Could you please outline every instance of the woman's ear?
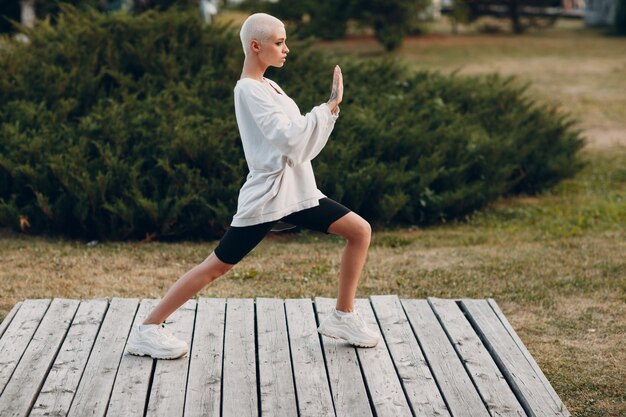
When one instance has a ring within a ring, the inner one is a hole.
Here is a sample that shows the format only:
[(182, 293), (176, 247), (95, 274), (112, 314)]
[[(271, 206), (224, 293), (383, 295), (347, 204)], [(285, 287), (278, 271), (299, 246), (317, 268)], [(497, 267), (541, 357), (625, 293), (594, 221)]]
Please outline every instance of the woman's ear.
[(261, 44), (258, 40), (254, 39), (251, 42), (251, 50), (256, 53), (260, 52), (261, 48)]

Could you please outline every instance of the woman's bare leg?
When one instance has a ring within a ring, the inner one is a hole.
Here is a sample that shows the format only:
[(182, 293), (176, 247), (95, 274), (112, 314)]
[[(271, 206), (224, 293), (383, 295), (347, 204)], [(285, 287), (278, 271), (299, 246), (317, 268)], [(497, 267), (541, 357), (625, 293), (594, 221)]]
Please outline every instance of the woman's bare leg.
[(340, 270), (339, 286), (336, 309), (345, 312), (352, 312), (354, 309), (354, 301), (358, 284), (366, 259), (371, 237), (371, 228), (368, 222), (355, 213), (351, 212), (334, 222), (329, 228), (327, 232), (341, 236), (347, 239), (347, 244), (343, 252)]
[(224, 263), (218, 259), (213, 251), (204, 261), (187, 272), (176, 281), (159, 303), (144, 320), (143, 324), (160, 324), (185, 302), (196, 295), (202, 288), (234, 267), (234, 265)]

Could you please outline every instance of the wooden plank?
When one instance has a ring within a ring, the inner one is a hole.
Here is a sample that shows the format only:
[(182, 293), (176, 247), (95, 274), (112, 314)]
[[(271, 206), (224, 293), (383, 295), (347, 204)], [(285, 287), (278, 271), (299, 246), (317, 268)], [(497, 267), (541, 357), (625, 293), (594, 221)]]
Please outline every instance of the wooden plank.
[(489, 353), (457, 304), (454, 300), (448, 300), (429, 298), (429, 302), (451, 341), (472, 379), (491, 415), (506, 417), (514, 417), (525, 416), (525, 412)]
[[(177, 323), (186, 329), (179, 337), (193, 337), (192, 350), (188, 358), (177, 361), (156, 361), (153, 393), (147, 393), (154, 362), (148, 358), (121, 355), (137, 305), (137, 300), (114, 299), (106, 315), (107, 301), (29, 300), (16, 304), (0, 326), (0, 391), (0, 416), (26, 415), (32, 403), (31, 416), (92, 415), (142, 415), (148, 394), (150, 398), (149, 415), (181, 415), (184, 409), (185, 416), (220, 415), (220, 406), (225, 415), (307, 415), (402, 415), (401, 411), (389, 411), (384, 407), (390, 403), (398, 407), (397, 393), (404, 408), (415, 415), (430, 415), (428, 405), (435, 409), (436, 398), (426, 401), (427, 392), (413, 387), (420, 381), (428, 385), (428, 364), (453, 416), (484, 416), (488, 408), (491, 415), (506, 416), (571, 416), (541, 370), (493, 300), (464, 300), (460, 305), (451, 300), (399, 300), (394, 296), (372, 296), (376, 317), (368, 300), (357, 300), (357, 309), (372, 328), (380, 323), (385, 340), (375, 349), (355, 349), (343, 342), (317, 335), (315, 318), (310, 300), (287, 300), (281, 312), (282, 300), (257, 299), (256, 317), (253, 300), (228, 300), (229, 308), (223, 299), (202, 299), (198, 302), (196, 321), (194, 326), (195, 305), (180, 313), (185, 317)], [(318, 320), (333, 310), (334, 300), (319, 298), (316, 302)], [(473, 409), (466, 398), (472, 389), (481, 406)], [(255, 319), (258, 327), (258, 382), (255, 355)], [(139, 321), (148, 305), (143, 301), (134, 321)], [(457, 373), (459, 363), (471, 385), (464, 384), (462, 373)], [(384, 380), (396, 378), (399, 390)], [(161, 362), (172, 365), (156, 371)], [(391, 366), (385, 365), (385, 353)], [(438, 415), (447, 415), (444, 407)], [(454, 353), (446, 350), (446, 342)], [(224, 390), (219, 390), (223, 378)]]
[[(119, 416), (131, 417), (132, 416), (143, 416), (147, 400), (150, 381), (152, 377), (153, 363), (153, 359), (149, 357), (143, 357), (129, 354), (125, 352), (121, 359), (113, 387), (106, 415), (114, 417)], [(149, 299), (145, 299), (140, 302), (139, 308), (134, 318), (134, 321), (131, 327), (131, 334), (157, 304), (159, 300)]]
[[(344, 342), (327, 336), (322, 336), (322, 341), (332, 396), (337, 417), (350, 417), (354, 416), (365, 417), (373, 415), (367, 395), (365, 384), (359, 365), (355, 348)], [(314, 300), (318, 321), (321, 322), (327, 315), (332, 313), (336, 305), (336, 299), (318, 297)]]
[(335, 415), (319, 336), (311, 299), (286, 299), (285, 305), (294, 376), (300, 416), (331, 416)]
[(18, 311), (22, 304), (22, 302), (21, 301), (16, 303), (5, 317), (0, 325), (0, 338), (1, 338), (9, 324), (10, 324), (17, 311)]
[(261, 416), (297, 416), (298, 414), (291, 362), (284, 303), (282, 299), (256, 298), (256, 307), (259, 372), (259, 382), (261, 409)]
[(49, 305), (51, 300), (47, 299), (29, 300), (24, 301), (21, 307), (17, 312), (0, 340), (0, 395), (1, 395), (40, 323)]
[[(160, 417), (183, 416), (189, 361), (189, 355), (187, 354), (175, 360), (157, 360), (154, 375), (147, 411), (147, 417)], [(196, 301), (193, 299), (188, 301), (175, 311), (166, 322), (174, 337), (187, 342), (188, 346), (192, 346), (192, 340), (196, 306)]]
[(111, 394), (116, 374), (130, 329), (138, 304), (138, 299), (132, 299), (112, 298), (109, 307), (95, 342), (67, 417), (80, 417), (89, 416), (93, 417), (104, 416)]
[(488, 301), (492, 309), (517, 345), (520, 350), (543, 383), (545, 387), (559, 408), (566, 417), (571, 417), (571, 415), (548, 380), (545, 375), (536, 362), (501, 310), (494, 299), (489, 298)]
[(53, 299), (41, 322), (15, 370), (0, 399), (0, 415), (4, 417), (20, 417), (28, 414), (50, 367), (63, 340), (78, 306), (78, 300)]
[(387, 346), (414, 414), (421, 416), (450, 416), (450, 415), (441, 395), (415, 336), (411, 328), (401, 303), (397, 296), (393, 295), (372, 296), (371, 301), (377, 318), (384, 335)]
[(437, 319), (429, 304), (426, 300), (401, 300), (410, 323), (427, 360), (450, 412), (454, 417), (488, 417), (489, 413), (446, 334)]
[(186, 417), (220, 416), (222, 371), (226, 302), (225, 298), (199, 298), (197, 309), (193, 342), (191, 347), (189, 373), (184, 415)]
[(63, 416), (67, 415), (99, 329), (108, 306), (108, 302), (105, 298), (81, 302), (65, 338), (30, 414), (31, 417), (57, 416)]
[(259, 415), (258, 404), (256, 366), (254, 315), (254, 301), (250, 299), (228, 299), (226, 305), (226, 320), (224, 353), (223, 376), (222, 417), (242, 417), (255, 416)]
[[(403, 390), (385, 341), (381, 336), (380, 342), (374, 348), (356, 348), (363, 372), (367, 387), (375, 412), (378, 417), (388, 416), (392, 417), (411, 416), (410, 406)], [(358, 298), (355, 302), (355, 308), (363, 320), (372, 330), (381, 333), (369, 300)]]
[(527, 414), (534, 417), (563, 416), (563, 411), (552, 398), (540, 379), (508, 332), (502, 324), (489, 304), (486, 300), (462, 300), (462, 307), (468, 315), (468, 319), (473, 323), (474, 327), (515, 393)]

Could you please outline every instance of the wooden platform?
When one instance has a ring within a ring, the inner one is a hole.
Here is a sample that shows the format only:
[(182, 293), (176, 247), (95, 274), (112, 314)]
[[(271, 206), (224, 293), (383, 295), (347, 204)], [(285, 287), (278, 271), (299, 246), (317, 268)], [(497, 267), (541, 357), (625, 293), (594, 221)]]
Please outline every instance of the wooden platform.
[(225, 299), (205, 298), (189, 301), (172, 316), (169, 326), (177, 337), (187, 340), (191, 347), (190, 355), (169, 362), (124, 354), (125, 343), (134, 324), (138, 324), (157, 301), (115, 298), (111, 300), (27, 300), (16, 305), (0, 326), (0, 417), (23, 416), (187, 416), (345, 416), (354, 417), (449, 416), (453, 417), (524, 416), (570, 416), (566, 408), (493, 300), (399, 299), (395, 296), (372, 296), (369, 300), (359, 299), (356, 305), (362, 317), (385, 337), (377, 347), (356, 349), (334, 339), (318, 336), (316, 324), (335, 307), (333, 299)]

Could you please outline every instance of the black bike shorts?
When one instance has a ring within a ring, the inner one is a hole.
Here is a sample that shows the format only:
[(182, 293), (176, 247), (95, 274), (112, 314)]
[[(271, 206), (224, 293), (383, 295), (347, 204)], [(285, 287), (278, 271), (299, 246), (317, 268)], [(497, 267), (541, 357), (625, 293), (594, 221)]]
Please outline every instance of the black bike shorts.
[(332, 223), (339, 219), (350, 212), (348, 208), (333, 200), (328, 198), (324, 198), (319, 201), (318, 206), (303, 210), (290, 214), (279, 220), (243, 227), (230, 227), (220, 241), (215, 251), (216, 256), (223, 262), (232, 265), (236, 264), (258, 245), (261, 241), (272, 229), (279, 221), (328, 234), (328, 229)]

